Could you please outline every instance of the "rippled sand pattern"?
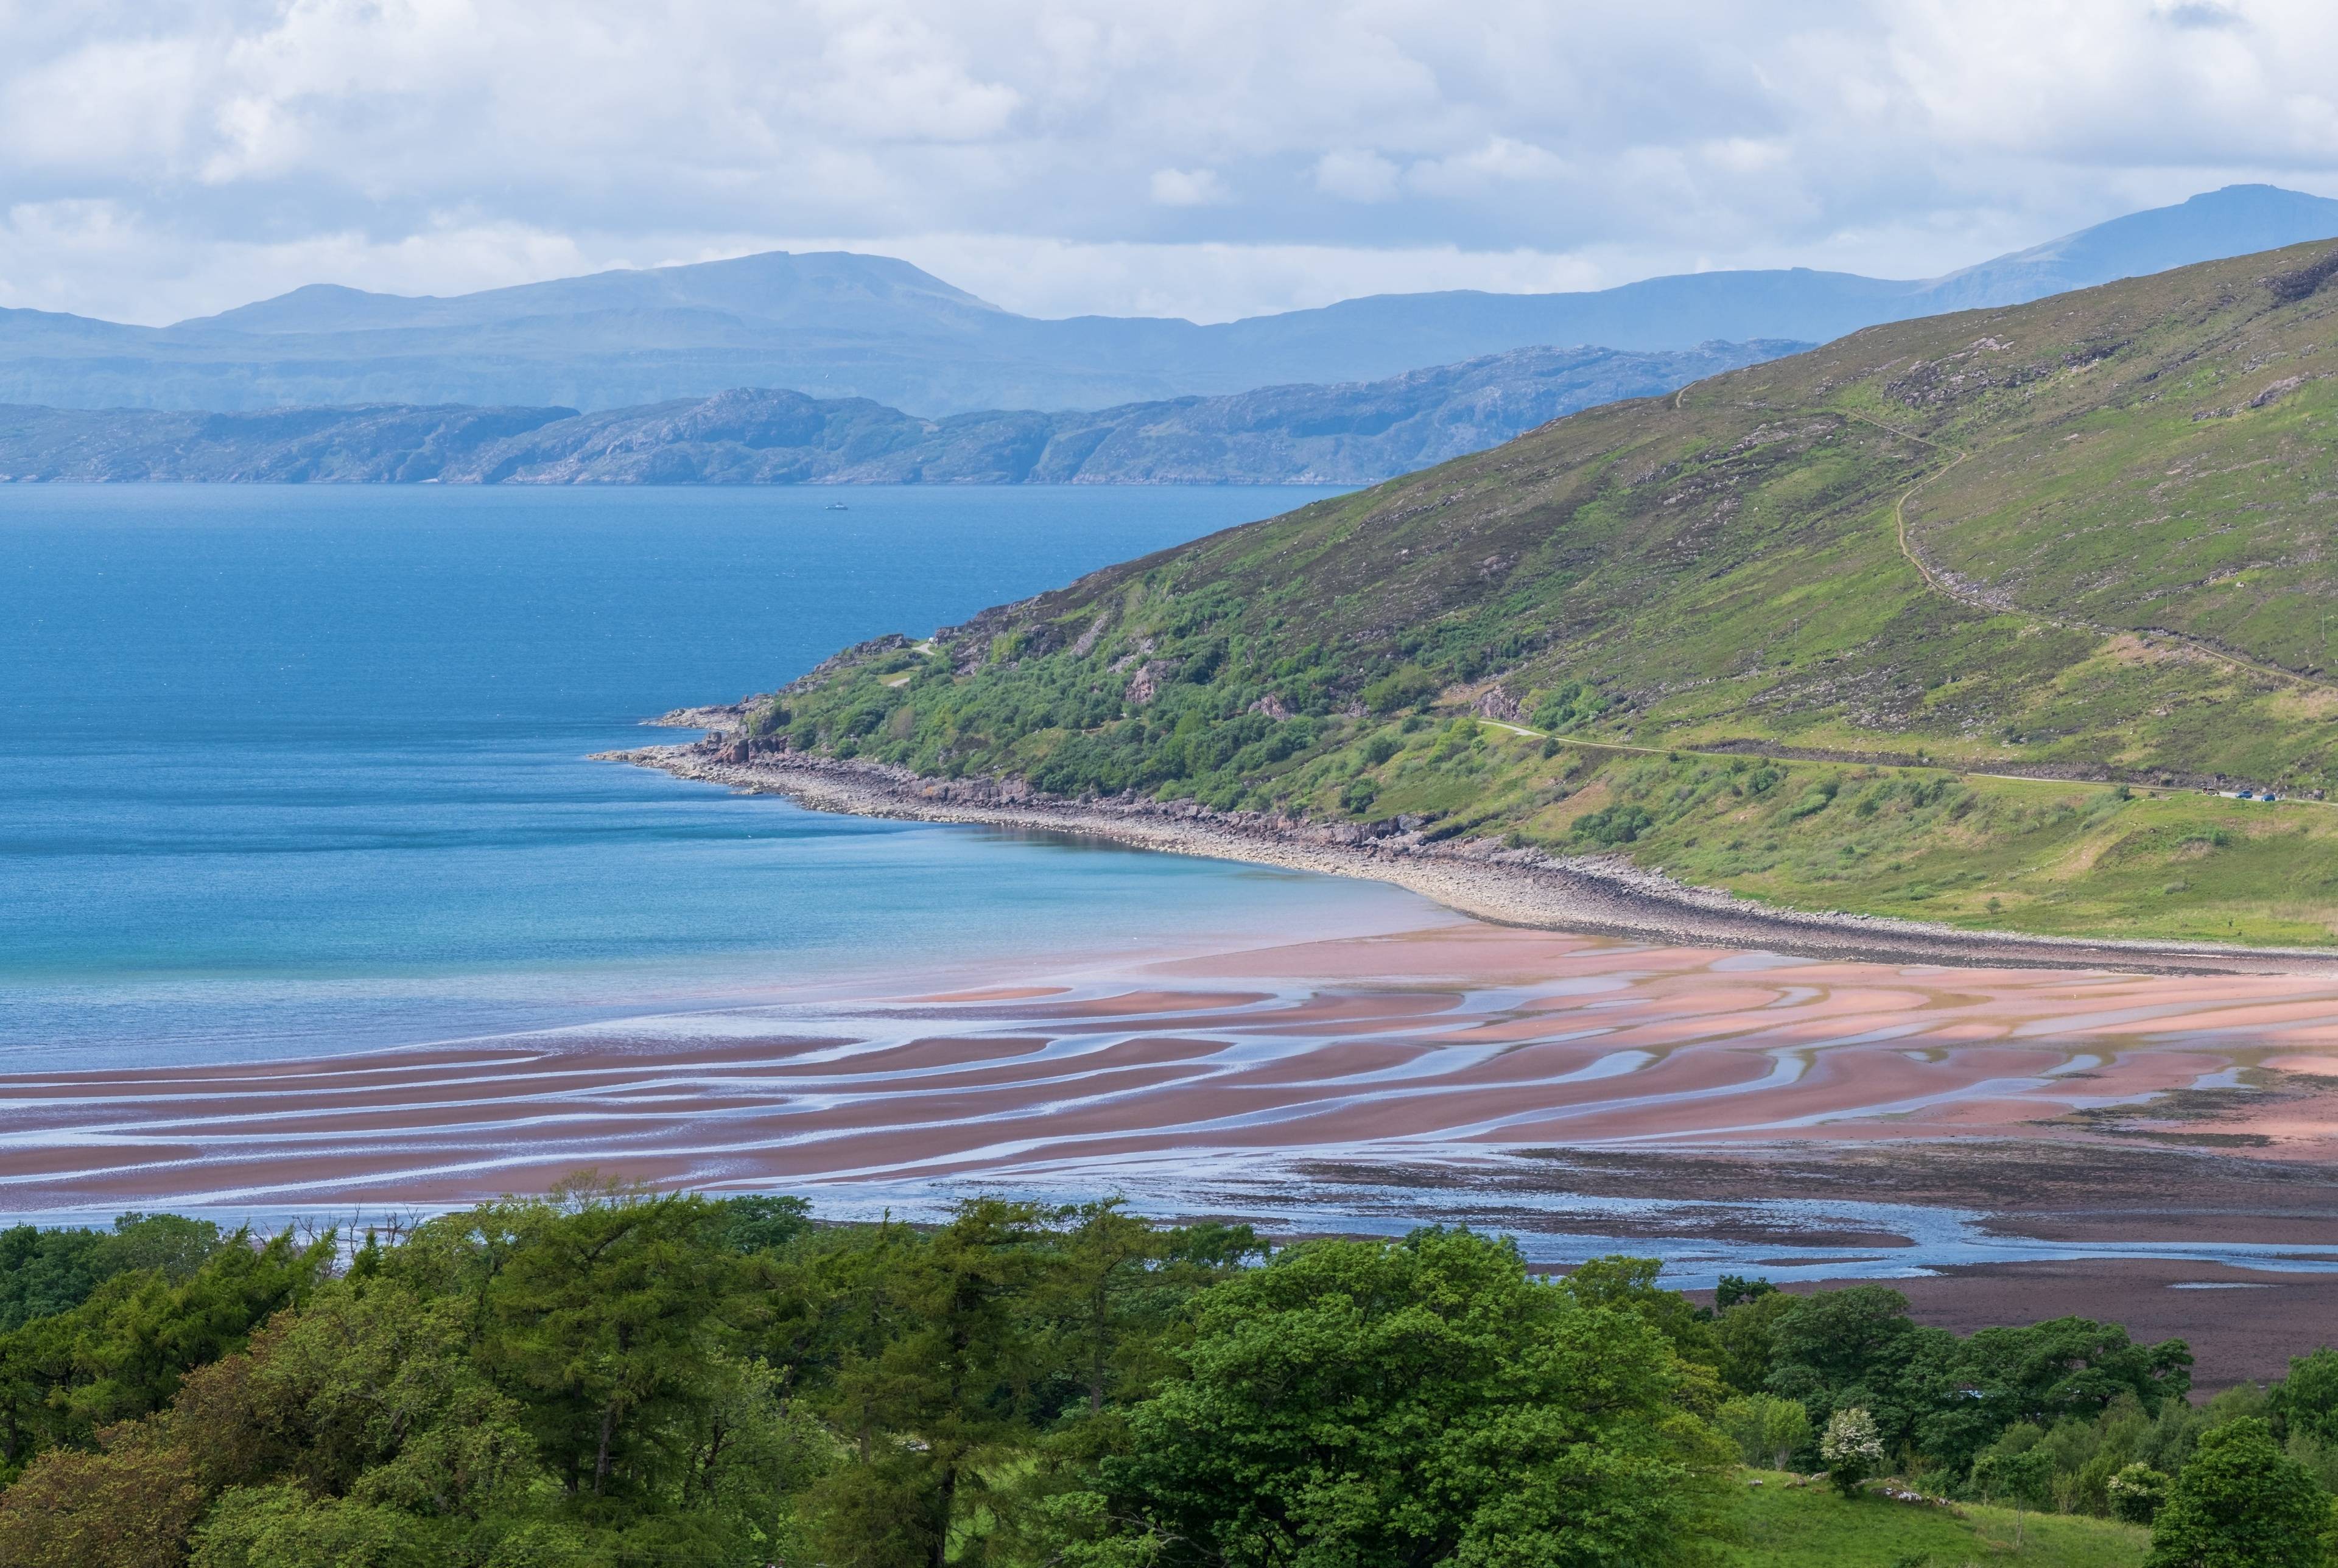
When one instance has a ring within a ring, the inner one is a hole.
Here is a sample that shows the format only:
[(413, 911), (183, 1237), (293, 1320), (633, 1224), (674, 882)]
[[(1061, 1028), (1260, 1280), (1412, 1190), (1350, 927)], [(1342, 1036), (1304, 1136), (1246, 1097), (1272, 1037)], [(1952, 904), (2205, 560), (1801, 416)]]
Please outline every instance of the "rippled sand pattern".
[(11, 1075), (0, 1080), (0, 1202), (19, 1212), (150, 1203), (266, 1206), (446, 1202), (540, 1187), (586, 1165), (661, 1183), (872, 1192), (930, 1183), (1109, 1188), (1125, 1169), (1225, 1172), (1310, 1158), (1420, 1162), (1534, 1147), (1651, 1149), (1781, 1141), (2102, 1136), (2105, 1108), (2133, 1105), (2152, 1137), (2239, 1145), (2274, 1160), (2326, 1158), (2338, 1099), (2338, 982), (2265, 976), (2182, 977), (1819, 962), (1480, 927), (1451, 927), (1400, 936), (1300, 945), (1062, 977), (1036, 962), (987, 989), (938, 995), (813, 999), (751, 1010), (655, 1017), (565, 1032), (262, 1066)]

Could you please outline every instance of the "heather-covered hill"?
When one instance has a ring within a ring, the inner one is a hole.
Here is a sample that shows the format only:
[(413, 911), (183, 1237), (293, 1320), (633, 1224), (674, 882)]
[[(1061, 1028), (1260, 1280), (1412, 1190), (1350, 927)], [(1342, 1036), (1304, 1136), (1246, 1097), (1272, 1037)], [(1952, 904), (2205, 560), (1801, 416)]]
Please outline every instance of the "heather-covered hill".
[(792, 688), (763, 722), (795, 747), (879, 757), (933, 773), (1017, 775), (1058, 795), (1141, 790), (1384, 825), (1392, 815), (1435, 818), (1433, 831), (1570, 849), (1617, 848), (1695, 878), (1784, 900), (2049, 929), (2329, 941), (2338, 909), (2338, 810), (2202, 798), (2203, 785), (2310, 795), (2338, 787), (2338, 681), (2325, 679), (2338, 404), (2338, 251), (2319, 243), (2131, 280), (2026, 305), (1888, 325), (1654, 398), (1593, 408), (1493, 450), (1105, 572), (908, 649), (870, 650)]

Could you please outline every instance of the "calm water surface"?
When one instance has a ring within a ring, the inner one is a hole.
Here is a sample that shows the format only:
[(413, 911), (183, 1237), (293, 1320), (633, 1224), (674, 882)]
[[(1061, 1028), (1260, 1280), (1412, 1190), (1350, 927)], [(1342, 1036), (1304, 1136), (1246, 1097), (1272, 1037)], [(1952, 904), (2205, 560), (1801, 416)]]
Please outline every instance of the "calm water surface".
[(1330, 494), (1299, 489), (857, 490), (833, 513), (834, 491), (0, 487), (0, 1066), (249, 1058), (442, 1039), (742, 1000), (823, 978), (980, 971), (987, 961), (1194, 945), (1232, 935), (1397, 928), (1436, 917), (1421, 901), (1381, 887), (1000, 834), (830, 817), (584, 759), (589, 751), (644, 740), (638, 720), (674, 706), (771, 688), (847, 643), (889, 630), (920, 633), (1096, 567)]

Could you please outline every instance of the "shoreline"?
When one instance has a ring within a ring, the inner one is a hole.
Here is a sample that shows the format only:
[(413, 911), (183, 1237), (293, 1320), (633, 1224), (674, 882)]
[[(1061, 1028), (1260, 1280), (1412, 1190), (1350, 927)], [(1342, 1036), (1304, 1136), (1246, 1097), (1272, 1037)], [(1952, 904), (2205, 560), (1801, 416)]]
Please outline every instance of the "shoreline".
[[(781, 752), (746, 754), (731, 742), (709, 740), (594, 753), (594, 760), (623, 762), (749, 793), (781, 794), (809, 808), (864, 817), (1019, 828), (1101, 839), (1131, 848), (1388, 882), (1488, 924), (1704, 946), (1753, 948), (1822, 958), (1999, 967), (2109, 969), (2174, 975), (2243, 974), (2338, 976), (2338, 951), (1982, 932), (1886, 916), (1786, 909), (1682, 883), (1615, 856), (1557, 858), (1533, 849), (1506, 849), (1488, 840), (1464, 840), (1455, 848), (1425, 840), (1417, 829), (1366, 839), (1353, 825), (1313, 824), (1257, 812), (1223, 813), (1192, 804), (1124, 799), (1070, 802), (1037, 795), (1017, 782), (931, 779), (892, 766)], [(716, 728), (732, 710), (712, 707), (681, 710), (650, 722), (670, 728)]]

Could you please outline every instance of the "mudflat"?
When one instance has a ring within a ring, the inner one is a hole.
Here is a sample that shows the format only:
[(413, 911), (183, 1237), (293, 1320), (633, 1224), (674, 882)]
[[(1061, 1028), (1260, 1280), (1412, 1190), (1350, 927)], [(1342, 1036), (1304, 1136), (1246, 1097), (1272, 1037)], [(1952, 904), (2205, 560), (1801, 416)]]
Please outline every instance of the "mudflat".
[(1313, 941), (1056, 971), (1036, 958), (976, 989), (810, 995), (761, 1006), (282, 1063), (11, 1074), (0, 1079), (0, 1191), (19, 1212), (110, 1212), (152, 1203), (269, 1215), (450, 1205), (545, 1185), (584, 1166), (661, 1184), (804, 1191), (830, 1213), (927, 1213), (975, 1191), (1066, 1200), (1118, 1191), (1149, 1211), (1252, 1219), (1289, 1233), (1399, 1230), (1435, 1220), (1501, 1229), (1550, 1266), (1604, 1251), (1659, 1252), (1685, 1281), (1733, 1271), (1800, 1282), (1876, 1277), (1901, 1283), (1925, 1316), (1961, 1324), (2078, 1309), (2201, 1340), (2205, 1377), (2252, 1376), (2338, 1329), (2338, 982), (2300, 975), (2173, 975), (1871, 963), (1466, 924), (1390, 936)]

